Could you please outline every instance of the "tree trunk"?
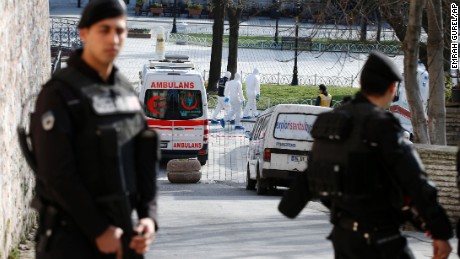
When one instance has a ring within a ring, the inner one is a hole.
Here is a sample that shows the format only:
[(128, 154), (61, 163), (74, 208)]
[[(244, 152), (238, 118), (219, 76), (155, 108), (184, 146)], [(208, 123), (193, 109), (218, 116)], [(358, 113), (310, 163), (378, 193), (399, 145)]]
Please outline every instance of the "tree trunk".
[(224, 15), (225, 5), (223, 1), (219, 0), (213, 0), (213, 17), (214, 21), (213, 26), (213, 34), (211, 54), (210, 67), (207, 92), (217, 92), (217, 83), (221, 75), (222, 59), (223, 33), (224, 35)]
[(428, 112), (428, 127), (431, 144), (440, 145), (446, 145), (446, 117), (444, 83), (444, 58), (443, 53), (444, 43), (442, 11), (441, 0), (427, 0), (427, 7), (428, 29), (427, 49), (428, 59), (429, 85)]
[(380, 11), (381, 10), (376, 10), (375, 14), (376, 16), (377, 24), (376, 41), (379, 42), (381, 41), (382, 22), (382, 17)]
[(424, 113), (422, 101), (419, 97), (420, 95), (420, 91), (417, 80), (418, 53), (419, 49), (420, 35), (423, 9), (426, 3), (426, 0), (410, 0), (409, 20), (405, 37), (403, 44), (404, 54), (404, 63), (405, 85), (408, 103), (411, 110), (411, 120), (413, 127), (416, 142), (424, 144), (429, 144), (429, 140), (426, 126), (426, 118)]
[(406, 33), (406, 25), (405, 18), (406, 14), (402, 10), (402, 4), (400, 1), (396, 1), (389, 3), (389, 0), (377, 0), (380, 6), (381, 14), (393, 29), (395, 32), (397, 38), (403, 43)]
[(227, 71), (230, 71), (232, 74), (232, 78), (237, 71), (238, 51), (239, 26), (239, 21), (241, 16), (242, 10), (241, 6), (240, 4), (234, 5), (227, 7), (227, 12), (230, 30), (229, 28), (229, 50), (227, 67)]
[(367, 18), (363, 16), (362, 16), (361, 20), (360, 29), (360, 41), (366, 41), (367, 37), (367, 24), (368, 26)]

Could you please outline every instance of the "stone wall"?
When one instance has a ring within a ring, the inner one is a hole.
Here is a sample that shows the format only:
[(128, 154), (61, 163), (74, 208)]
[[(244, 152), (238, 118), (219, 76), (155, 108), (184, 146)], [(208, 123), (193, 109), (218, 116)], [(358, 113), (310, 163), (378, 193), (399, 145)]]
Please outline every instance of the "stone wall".
[(446, 136), (447, 144), (450, 146), (458, 146), (460, 143), (460, 108), (458, 107), (446, 107)]
[(415, 144), (415, 147), (419, 154), (425, 166), (426, 171), (430, 179), (437, 185), (439, 200), (447, 211), (452, 223), (456, 223), (460, 216), (460, 211), (459, 194), (456, 182), (457, 171), (456, 170), (456, 157), (457, 147), (444, 146), (424, 145)]
[(21, 112), (25, 106), (24, 114), (27, 114), (30, 108), (26, 104), (29, 96), (36, 94), (40, 87), (49, 77), (51, 72), (49, 42), (49, 13), (48, 0), (30, 0), (26, 1), (0, 0), (0, 24), (5, 25), (0, 27), (0, 59), (2, 63), (0, 70), (0, 205), (0, 259), (7, 258), (10, 251), (17, 246), (34, 221), (35, 214), (31, 213), (30, 202), (34, 185), (33, 176), (21, 154), (18, 144), (16, 129), (21, 119)]

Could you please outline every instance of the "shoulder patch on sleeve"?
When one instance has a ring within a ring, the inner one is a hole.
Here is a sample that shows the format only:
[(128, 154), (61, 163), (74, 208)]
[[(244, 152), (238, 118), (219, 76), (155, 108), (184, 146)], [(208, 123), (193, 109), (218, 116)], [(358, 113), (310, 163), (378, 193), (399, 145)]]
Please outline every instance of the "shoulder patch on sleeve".
[(41, 117), (42, 126), (45, 131), (49, 131), (49, 130), (53, 129), (55, 122), (55, 117), (52, 111), (47, 111), (49, 112), (44, 113)]

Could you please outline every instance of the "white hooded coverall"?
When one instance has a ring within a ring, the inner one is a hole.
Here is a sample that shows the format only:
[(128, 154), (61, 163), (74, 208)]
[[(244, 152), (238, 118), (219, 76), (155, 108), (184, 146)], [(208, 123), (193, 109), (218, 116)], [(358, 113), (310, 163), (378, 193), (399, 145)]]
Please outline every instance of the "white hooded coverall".
[[(230, 110), (230, 106), (229, 103), (225, 103), (225, 89), (227, 85), (231, 76), (231, 72), (227, 71), (224, 76), (224, 77), (219, 80), (218, 85), (218, 102), (216, 107), (212, 115), (212, 120), (216, 120), (217, 116), (223, 108), (224, 108), (227, 114)], [(225, 85), (220, 85), (224, 82), (225, 80)], [(221, 88), (225, 88), (224, 89), (223, 92)], [(222, 91), (222, 95), (221, 94)]]
[(241, 126), (241, 122), (242, 102), (246, 100), (245, 99), (243, 93), (241, 81), (241, 76), (239, 73), (235, 73), (235, 75), (234, 80), (229, 81), (227, 82), (227, 86), (225, 88), (225, 97), (229, 97), (229, 101), (231, 106), (231, 111), (225, 116), (224, 120), (227, 121), (234, 116), (235, 116), (235, 126)]
[(259, 71), (256, 67), (253, 71), (253, 73), (248, 76), (246, 80), (245, 91), (246, 89), (246, 96), (248, 100), (248, 101), (245, 108), (243, 113), (243, 117), (250, 117), (257, 116), (258, 114), (257, 110), (256, 97), (258, 94), (260, 97), (260, 80)]

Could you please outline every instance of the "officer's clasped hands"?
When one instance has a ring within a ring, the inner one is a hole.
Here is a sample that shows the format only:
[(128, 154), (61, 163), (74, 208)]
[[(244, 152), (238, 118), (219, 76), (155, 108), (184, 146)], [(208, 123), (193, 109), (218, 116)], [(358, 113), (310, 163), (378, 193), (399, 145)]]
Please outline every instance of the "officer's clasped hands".
[(145, 253), (149, 250), (149, 246), (152, 242), (154, 238), (155, 228), (153, 220), (149, 218), (144, 218), (140, 220), (138, 225), (135, 230), (138, 234), (139, 235), (134, 235), (130, 243), (130, 248), (136, 251), (136, 253), (140, 254), (144, 254)]

